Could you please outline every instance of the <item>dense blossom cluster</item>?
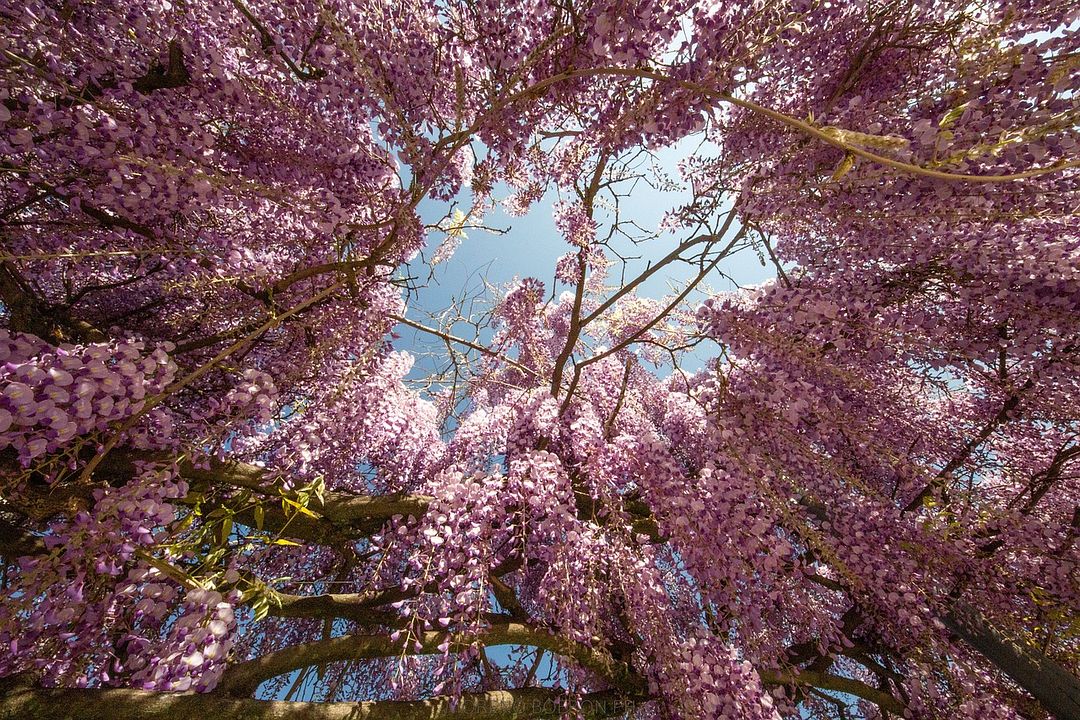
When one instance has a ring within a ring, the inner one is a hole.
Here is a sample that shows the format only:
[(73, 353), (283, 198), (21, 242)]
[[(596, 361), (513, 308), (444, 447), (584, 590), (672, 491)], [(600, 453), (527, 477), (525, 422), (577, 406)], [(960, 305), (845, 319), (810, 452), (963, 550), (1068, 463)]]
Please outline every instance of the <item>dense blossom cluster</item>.
[(703, 635), (689, 637), (679, 649), (676, 663), (663, 669), (665, 679), (673, 686), (686, 685), (679, 695), (683, 711), (689, 716), (766, 719), (779, 717), (774, 708), (773, 698), (763, 690), (760, 680), (748, 662), (741, 660), (715, 636)]
[[(203, 702), (222, 714), (265, 714), (260, 698), (334, 702), (431, 700), (437, 717), (526, 713), (674, 718), (1021, 718), (1080, 713), (1080, 416), (1080, 235), (1077, 231), (1080, 51), (1075, 2), (618, 2), (347, 0), (324, 2), (0, 2), (0, 677), (0, 716), (50, 712), (48, 687), (127, 688), (136, 694), (67, 696), (78, 702)], [(556, 193), (552, 220), (564, 254), (535, 274), (498, 289), (472, 340), (458, 336), (452, 311), (444, 328), (414, 318), (428, 274), (439, 271), (492, 209), (523, 216)], [(733, 292), (700, 294), (733, 252), (754, 253), (777, 277)], [(691, 195), (663, 215), (662, 234), (641, 236), (636, 194), (682, 183)], [(444, 361), (416, 363), (395, 330), (400, 320), (448, 348)], [(674, 267), (690, 267), (691, 281), (660, 299), (645, 291)], [(685, 154), (676, 180), (648, 165), (676, 142)], [(690, 351), (711, 355), (696, 373), (679, 366)]]
[[(161, 392), (175, 376), (176, 367), (163, 346), (145, 354), (144, 343), (137, 341), (54, 346), (36, 336), (4, 330), (0, 332), (0, 351), (4, 364), (0, 381), (4, 387), (0, 402), (0, 448), (13, 448), (22, 467), (28, 467), (36, 458), (65, 449), (94, 431), (100, 432), (140, 411), (147, 397)], [(134, 444), (145, 446), (166, 440), (169, 433), (169, 418), (158, 412), (148, 420), (150, 425), (140, 438), (132, 437)]]
[[(144, 563), (139, 554), (155, 547), (168, 536), (162, 530), (176, 518), (174, 501), (187, 495), (187, 483), (168, 470), (144, 469), (135, 473), (137, 481), (117, 489), (95, 489), (89, 502), (91, 508), (77, 511), (70, 520), (51, 522), (43, 538), (43, 554), (18, 558), (17, 571), (19, 594), (8, 594), (0, 615), (0, 636), (11, 653), (3, 658), (5, 673), (36, 669), (51, 683), (73, 681), (80, 686), (105, 684), (145, 665), (148, 658), (137, 653), (178, 609), (171, 601), (178, 596), (175, 583)], [(109, 651), (114, 641), (131, 648), (126, 662)]]
[(203, 589), (192, 589), (185, 592), (176, 617), (169, 628), (169, 634), (159, 648), (145, 643), (133, 645), (131, 639), (126, 649), (133, 656), (128, 666), (134, 670), (131, 677), (134, 686), (152, 690), (184, 691), (188, 690), (205, 691), (214, 687), (224, 669), (232, 643), (231, 636), (236, 629), (233, 604), (224, 599), (220, 593)]

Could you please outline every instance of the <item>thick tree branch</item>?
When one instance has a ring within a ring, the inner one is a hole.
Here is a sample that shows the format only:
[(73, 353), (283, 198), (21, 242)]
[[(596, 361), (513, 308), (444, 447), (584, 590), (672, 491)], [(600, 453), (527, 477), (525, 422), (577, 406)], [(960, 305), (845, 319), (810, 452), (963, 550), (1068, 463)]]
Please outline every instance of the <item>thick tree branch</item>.
[[(977, 609), (958, 603), (941, 619), (952, 633), (963, 640), (989, 663), (1037, 699), (1044, 708), (1062, 720), (1080, 720), (1080, 680), (1045, 653), (1018, 638), (1008, 636), (993, 627)], [(802, 506), (812, 515), (820, 519), (828, 517), (825, 508), (817, 503), (802, 501)]]
[[(351, 524), (386, 520), (395, 515), (411, 515), (418, 516), (424, 514), (433, 498), (427, 496), (403, 494), (367, 495), (355, 495), (337, 492), (326, 492), (321, 502), (313, 496), (307, 508), (333, 522), (341, 524)], [(266, 484), (268, 473), (266, 469), (246, 463), (235, 462), (213, 463), (209, 469), (199, 469), (187, 464), (181, 464), (181, 474), (188, 479), (214, 483), (220, 483), (256, 490), (273, 492)]]
[[(198, 487), (218, 487), (225, 485), (252, 490), (269, 495), (271, 500), (263, 504), (262, 529), (280, 533), (285, 536), (319, 543), (338, 542), (343, 538), (363, 537), (375, 532), (395, 515), (420, 517), (425, 513), (432, 498), (420, 495), (394, 494), (372, 496), (333, 492), (324, 493), (322, 499), (312, 496), (307, 502), (306, 509), (319, 517), (313, 517), (299, 512), (287, 513), (276, 500), (294, 497), (289, 493), (283, 493), (273, 488), (270, 473), (265, 469), (251, 464), (235, 462), (214, 463), (208, 468), (197, 468), (186, 462), (180, 465), (180, 474)], [(256, 527), (254, 507), (238, 512), (237, 519), (251, 527)]]
[(1037, 649), (1018, 639), (1007, 637), (997, 630), (979, 613), (972, 608), (957, 604), (949, 614), (942, 618), (948, 629), (972, 647), (1034, 697), (1048, 711), (1060, 720), (1080, 720), (1080, 680), (1062, 666)]
[[(545, 688), (526, 688), (464, 694), (456, 700), (444, 697), (413, 701), (339, 702), (295, 702), (231, 698), (220, 694), (174, 693), (121, 689), (44, 689), (8, 682), (9, 687), (0, 691), (0, 720), (115, 720), (119, 718), (138, 718), (142, 720), (187, 720), (192, 717), (219, 720), (498, 720), (555, 718), (561, 715), (566, 697), (561, 691)], [(620, 717), (639, 700), (613, 691), (586, 694), (581, 700), (586, 718)]]
[(606, 653), (571, 641), (554, 634), (518, 623), (501, 623), (470, 637), (449, 638), (447, 633), (430, 631), (415, 639), (421, 644), (418, 651), (410, 644), (392, 640), (388, 635), (349, 635), (287, 647), (229, 668), (224, 673), (218, 686), (218, 691), (235, 696), (247, 696), (253, 694), (260, 684), (266, 680), (304, 667), (332, 662), (392, 657), (408, 654), (435, 654), (443, 651), (438, 647), (449, 640), (451, 649), (463, 649), (474, 643), (485, 646), (508, 645), (524, 645), (537, 647), (571, 658), (587, 669), (622, 689), (637, 692), (642, 689), (641, 680), (624, 665), (615, 661)]
[(175, 39), (168, 42), (168, 64), (164, 65), (157, 61), (153, 63), (147, 73), (133, 83), (133, 88), (144, 95), (160, 89), (173, 89), (185, 86), (190, 80), (190, 73), (185, 65), (182, 44)]
[[(402, 627), (407, 620), (403, 615), (379, 608), (388, 604), (417, 596), (419, 591), (395, 587), (382, 590), (359, 593), (308, 595), (295, 595), (273, 592), (273, 598), (268, 615), (280, 617), (300, 617), (324, 619), (347, 619), (361, 625), (375, 626)], [(484, 617), (491, 625), (519, 619), (503, 613), (486, 613)], [(437, 586), (425, 587), (424, 592), (436, 592)]]
[(3, 260), (0, 264), (0, 299), (6, 307), (10, 316), (9, 325), (12, 330), (29, 333), (55, 343), (87, 341), (98, 342), (105, 340), (105, 335), (87, 323), (73, 319), (59, 308), (50, 307), (37, 296), (12, 263)]
[(20, 556), (44, 554), (46, 548), (42, 539), (27, 531), (15, 523), (0, 517), (0, 554), (8, 561)]
[(873, 703), (882, 710), (903, 716), (906, 706), (889, 693), (874, 688), (858, 680), (828, 673), (809, 670), (805, 670), (794, 674), (785, 674), (766, 671), (759, 673), (765, 684), (784, 685), (803, 685), (830, 691), (841, 692), (861, 698)]
[(376, 609), (381, 605), (396, 601), (408, 596), (406, 592), (395, 588), (399, 592), (326, 594), (318, 595), (293, 595), (281, 593), (274, 593), (269, 615), (280, 617), (339, 618), (365, 625), (393, 625), (401, 618), (397, 613)]

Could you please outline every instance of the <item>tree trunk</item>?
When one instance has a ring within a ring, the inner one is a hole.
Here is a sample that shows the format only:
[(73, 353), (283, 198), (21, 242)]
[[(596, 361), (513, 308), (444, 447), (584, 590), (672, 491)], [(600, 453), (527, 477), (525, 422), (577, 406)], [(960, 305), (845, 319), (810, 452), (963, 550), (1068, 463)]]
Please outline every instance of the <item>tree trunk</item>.
[(1080, 720), (1080, 679), (1033, 647), (1006, 637), (989, 625), (981, 615), (969, 607), (959, 605), (943, 619), (949, 630), (962, 639), (1036, 699), (1042, 706), (1059, 720)]

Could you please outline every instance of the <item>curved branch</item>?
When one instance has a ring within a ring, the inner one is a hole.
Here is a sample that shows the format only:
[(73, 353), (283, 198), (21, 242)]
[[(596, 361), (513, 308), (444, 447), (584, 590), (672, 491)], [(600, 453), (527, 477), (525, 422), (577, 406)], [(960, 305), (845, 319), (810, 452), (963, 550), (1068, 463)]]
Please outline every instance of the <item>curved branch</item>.
[(1037, 168), (1023, 172), (1003, 175), (974, 175), (944, 172), (904, 162), (868, 151), (856, 145), (843, 141), (837, 128), (818, 128), (806, 122), (747, 100), (738, 98), (695, 82), (675, 79), (661, 73), (644, 69), (608, 67), (567, 72), (568, 77), (579, 76), (608, 75), (634, 77), (663, 82), (671, 82), (683, 88), (738, 106), (769, 118), (823, 142), (865, 159), (908, 173), (942, 180), (981, 183), (1007, 182), (1041, 176), (1080, 166), (1080, 161), (1065, 162), (1047, 168)]
[(1067, 162), (1044, 168), (1037, 168), (1018, 173), (999, 175), (975, 175), (945, 172), (931, 169), (897, 160), (868, 151), (856, 145), (845, 142), (836, 134), (815, 127), (805, 122), (751, 102), (722, 93), (715, 92), (715, 96), (732, 104), (766, 116), (821, 141), (855, 155), (882, 165), (908, 173), (943, 180), (976, 183), (990, 183), (1007, 182), (1037, 177), (1080, 166), (1080, 162)]
[(642, 683), (625, 665), (617, 662), (606, 653), (566, 639), (554, 634), (519, 623), (505, 623), (492, 626), (477, 635), (451, 638), (444, 632), (429, 631), (416, 638), (419, 649), (392, 639), (386, 635), (347, 635), (288, 647), (230, 667), (224, 673), (218, 686), (218, 691), (235, 696), (249, 696), (266, 680), (305, 667), (340, 661), (395, 657), (410, 654), (434, 654), (443, 652), (440, 646), (449, 641), (449, 649), (459, 651), (475, 643), (485, 646), (508, 645), (526, 645), (541, 648), (573, 659), (583, 667), (606, 679), (621, 689), (638, 692), (642, 689)]
[[(615, 76), (632, 77), (662, 82), (670, 82), (682, 88), (735, 105), (767, 117), (825, 143), (860, 157), (903, 172), (942, 180), (977, 183), (989, 183), (1006, 182), (1042, 176), (1073, 168), (1080, 167), (1080, 161), (1066, 162), (1054, 166), (1005, 175), (971, 175), (939, 171), (900, 161), (868, 151), (860, 147), (844, 142), (835, 131), (829, 132), (785, 114), (691, 81), (679, 80), (658, 72), (642, 68), (598, 67), (588, 69), (572, 70), (546, 78), (512, 95), (508, 95), (499, 103), (493, 105), (492, 110), (507, 106), (565, 80), (598, 76)], [(456, 142), (460, 136), (470, 136), (477, 128), (479, 122), (472, 127), (444, 138), (442, 142)]]
[(400, 588), (393, 588), (388, 590), (363, 593), (351, 593), (308, 595), (294, 595), (274, 592), (269, 615), (281, 617), (336, 618), (347, 619), (364, 625), (392, 625), (401, 619), (399, 614), (377, 609), (380, 605), (384, 605), (404, 599), (414, 594)]
[(840, 692), (858, 697), (873, 703), (884, 711), (903, 716), (906, 706), (889, 693), (877, 689), (858, 680), (828, 673), (809, 670), (803, 670), (792, 675), (766, 671), (759, 672), (760, 676), (765, 684), (782, 685), (802, 685), (830, 691)]
[[(380, 609), (384, 605), (415, 597), (420, 594), (417, 590), (407, 590), (400, 587), (393, 587), (388, 589), (358, 593), (307, 595), (293, 595), (272, 591), (273, 600), (267, 615), (279, 617), (296, 617), (326, 619), (347, 619), (360, 625), (404, 628), (408, 622), (408, 618), (396, 612)], [(504, 613), (484, 613), (485, 620), (492, 624), (519, 619), (512, 615)], [(424, 592), (437, 592), (437, 586), (424, 587)]]
[[(16, 685), (0, 693), (0, 720), (114, 720), (118, 718), (139, 718), (143, 720), (180, 720), (196, 717), (230, 720), (497, 720), (554, 718), (561, 716), (567, 697), (563, 692), (547, 688), (526, 688), (462, 694), (459, 698), (442, 697), (413, 701), (327, 702), (323, 703), (231, 698), (217, 694), (175, 693), (122, 689), (46, 689), (23, 685)], [(583, 713), (588, 719), (622, 716), (640, 700), (612, 691), (587, 694), (581, 698)]]

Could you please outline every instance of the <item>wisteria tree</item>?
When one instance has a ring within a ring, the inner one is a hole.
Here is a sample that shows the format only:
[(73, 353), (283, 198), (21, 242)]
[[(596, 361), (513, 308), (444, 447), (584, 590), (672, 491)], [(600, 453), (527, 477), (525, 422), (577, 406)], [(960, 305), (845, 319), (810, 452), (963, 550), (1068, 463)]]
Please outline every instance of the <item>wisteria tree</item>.
[[(149, 0), (0, 0), (0, 718), (545, 718), (1080, 718), (1080, 14), (1075, 1), (597, 0)], [(496, 209), (523, 216), (552, 194), (564, 255), (529, 277), (431, 319), (412, 304), (430, 273)], [(636, 224), (631, 188), (671, 182), (690, 189), (654, 234)], [(708, 291), (735, 253), (760, 256), (776, 279), (741, 291)], [(417, 372), (404, 332), (442, 347), (438, 362)], [(652, 172), (651, 152), (689, 146), (674, 179)], [(686, 279), (663, 298), (642, 291), (676, 267)], [(623, 253), (627, 240), (654, 259), (644, 265)], [(420, 208), (442, 207), (440, 223), (421, 221)], [(712, 356), (692, 373), (686, 357)]]

